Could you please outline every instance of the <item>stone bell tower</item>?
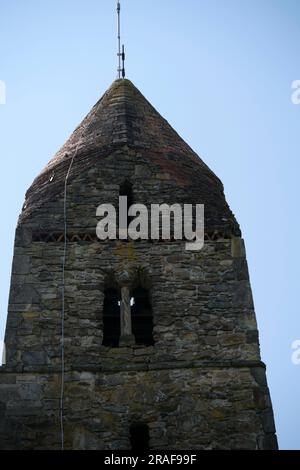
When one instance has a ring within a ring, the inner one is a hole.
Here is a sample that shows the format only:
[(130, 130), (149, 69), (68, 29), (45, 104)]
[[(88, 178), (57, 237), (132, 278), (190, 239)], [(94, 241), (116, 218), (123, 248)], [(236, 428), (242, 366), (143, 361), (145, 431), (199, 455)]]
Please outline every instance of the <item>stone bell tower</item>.
[[(222, 183), (149, 103), (129, 80), (116, 80), (62, 148), (35, 180), (26, 195), (26, 200), (17, 226), (6, 334), (7, 364), (0, 369), (0, 449), (60, 449), (63, 443), (65, 449), (275, 449), (277, 445), (271, 402), (263, 364), (260, 357), (258, 335), (244, 246), (239, 227), (225, 200)], [(126, 195), (130, 202), (145, 204), (205, 204), (205, 244), (200, 252), (186, 251), (184, 240), (99, 240), (96, 235), (96, 209), (102, 202), (118, 206), (120, 195)]]

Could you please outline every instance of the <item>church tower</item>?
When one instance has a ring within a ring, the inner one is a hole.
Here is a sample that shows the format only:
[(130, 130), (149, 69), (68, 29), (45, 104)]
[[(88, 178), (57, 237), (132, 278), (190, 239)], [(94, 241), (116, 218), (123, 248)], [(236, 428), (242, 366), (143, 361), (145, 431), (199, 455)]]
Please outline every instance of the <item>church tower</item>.
[[(226, 202), (221, 181), (177, 134), (128, 79), (117, 79), (34, 182), (28, 191), (16, 232), (6, 336), (6, 365), (0, 368), (0, 449), (137, 449), (277, 449), (272, 407), (263, 364), (260, 357), (258, 334), (244, 245), (239, 226)], [(128, 204), (142, 204), (149, 208), (153, 204), (205, 204), (205, 243), (200, 251), (186, 251), (186, 240), (170, 239), (128, 240), (99, 240), (95, 230), (99, 221), (96, 211), (99, 204), (111, 204), (118, 209), (120, 196), (127, 196)]]

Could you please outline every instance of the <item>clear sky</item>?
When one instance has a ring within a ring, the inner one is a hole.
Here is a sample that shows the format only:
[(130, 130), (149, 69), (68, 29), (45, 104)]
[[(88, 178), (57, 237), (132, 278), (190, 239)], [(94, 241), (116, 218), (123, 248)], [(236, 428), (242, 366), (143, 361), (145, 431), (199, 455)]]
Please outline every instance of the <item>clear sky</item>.
[[(300, 366), (292, 363), (292, 342), (300, 338), (299, 299), (300, 260), (297, 237), (300, 232), (299, 215), (299, 144), (300, 106), (291, 102), (291, 83), (300, 78), (300, 0), (122, 0), (124, 40), (127, 52), (127, 75), (159, 111), (223, 181), (227, 199), (241, 226), (245, 241), (260, 334), (262, 357), (266, 364), (281, 449), (300, 449)], [(0, 104), (1, 206), (2, 221), (1, 229), (0, 338), (4, 336), (15, 225), (23, 203), (25, 191), (37, 175), (116, 77), (116, 21), (114, 0), (0, 0), (0, 80), (6, 83), (6, 104)]]

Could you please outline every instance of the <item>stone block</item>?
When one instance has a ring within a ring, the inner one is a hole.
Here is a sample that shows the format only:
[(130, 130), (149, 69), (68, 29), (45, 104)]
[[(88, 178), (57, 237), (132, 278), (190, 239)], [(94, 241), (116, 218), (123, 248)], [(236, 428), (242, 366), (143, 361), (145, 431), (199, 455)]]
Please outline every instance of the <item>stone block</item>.
[(232, 237), (231, 242), (231, 253), (233, 258), (242, 258), (246, 256), (245, 249), (244, 240), (238, 237)]

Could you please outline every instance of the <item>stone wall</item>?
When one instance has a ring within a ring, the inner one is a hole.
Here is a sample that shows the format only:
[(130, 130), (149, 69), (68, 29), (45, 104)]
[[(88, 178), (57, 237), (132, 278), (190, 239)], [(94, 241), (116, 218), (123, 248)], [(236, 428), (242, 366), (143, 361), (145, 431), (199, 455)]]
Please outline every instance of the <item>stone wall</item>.
[[(167, 364), (159, 366), (147, 365), (141, 361), (129, 370), (89, 372), (85, 371), (68, 372), (65, 381), (65, 445), (67, 449), (130, 449), (129, 428), (133, 422), (145, 422), (150, 428), (150, 447), (155, 450), (168, 449), (276, 449), (275, 427), (263, 366), (208, 365), (197, 366), (190, 363), (177, 368)], [(59, 403), (60, 373), (9, 373), (4, 370), (0, 374), (1, 449), (60, 449)], [(119, 355), (131, 356), (129, 352), (119, 351)]]
[[(129, 425), (139, 419), (150, 426), (151, 448), (203, 449), (222, 448), (235, 449), (276, 448), (276, 441), (271, 403), (265, 377), (264, 366), (260, 361), (258, 335), (243, 240), (232, 232), (232, 220), (214, 224), (214, 208), (211, 204), (207, 209), (206, 230), (214, 233), (221, 225), (228, 234), (206, 242), (201, 252), (187, 252), (183, 241), (125, 242), (75, 241), (68, 243), (66, 270), (65, 359), (66, 376), (65, 391), (66, 448), (83, 449), (127, 449), (129, 445)], [(35, 232), (63, 233), (63, 196), (58, 194), (22, 220), (17, 229), (6, 335), (7, 365), (0, 369), (0, 412), (2, 416), (0, 431), (0, 448), (60, 448), (59, 410), (61, 354), (62, 272), (63, 241), (35, 241)], [(126, 180), (132, 181), (135, 202), (146, 204), (155, 203), (205, 203), (196, 187), (183, 188), (167, 173), (158, 172), (156, 165), (128, 149), (110, 155), (71, 181), (68, 190), (68, 232), (73, 233), (96, 233), (96, 207), (102, 203), (118, 204), (119, 187)], [(112, 280), (120, 284), (124, 273), (129, 273), (132, 288), (138, 281), (150, 290), (154, 324), (154, 347), (136, 346), (112, 349), (102, 346), (102, 313), (104, 289)]]

